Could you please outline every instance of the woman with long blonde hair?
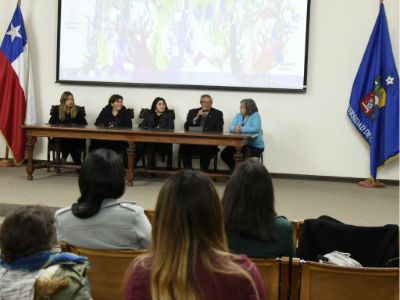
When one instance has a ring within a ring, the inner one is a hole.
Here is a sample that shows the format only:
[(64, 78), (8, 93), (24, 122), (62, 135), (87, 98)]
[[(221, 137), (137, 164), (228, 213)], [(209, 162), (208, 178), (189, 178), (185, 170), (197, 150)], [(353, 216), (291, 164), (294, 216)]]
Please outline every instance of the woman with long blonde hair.
[(153, 221), (152, 236), (152, 246), (149, 254), (134, 261), (126, 281), (125, 299), (133, 300), (138, 299), (169, 300), (228, 299), (232, 300), (241, 299), (265, 299), (265, 291), (260, 273), (252, 262), (245, 256), (229, 254), (224, 230), (222, 210), (218, 195), (213, 184), (208, 176), (198, 171), (184, 170), (169, 178), (162, 188), (159, 194)]
[[(85, 118), (86, 115), (84, 107), (79, 106), (75, 105), (73, 94), (69, 91), (65, 91), (61, 96), (59, 106), (53, 106), (50, 113), (51, 117), (48, 124), (56, 125), (60, 124), (61, 125), (75, 126), (76, 125), (87, 125), (87, 122)], [(71, 155), (75, 164), (80, 165), (81, 163), (81, 152), (85, 150), (86, 145), (86, 141), (82, 139), (60, 139), (60, 146), (63, 160), (66, 161), (69, 154)]]

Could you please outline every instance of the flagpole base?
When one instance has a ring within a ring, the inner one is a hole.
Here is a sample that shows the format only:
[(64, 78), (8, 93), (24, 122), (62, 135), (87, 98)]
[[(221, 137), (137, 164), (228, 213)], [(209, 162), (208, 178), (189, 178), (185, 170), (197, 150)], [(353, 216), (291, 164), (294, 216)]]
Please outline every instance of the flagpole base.
[(370, 178), (369, 178), (362, 181), (358, 182), (359, 185), (363, 187), (370, 188), (381, 188), (385, 187), (385, 184), (380, 182), (381, 181), (375, 180), (375, 181)]
[(15, 166), (14, 162), (10, 159), (1, 159), (0, 162), (0, 167), (15, 167)]

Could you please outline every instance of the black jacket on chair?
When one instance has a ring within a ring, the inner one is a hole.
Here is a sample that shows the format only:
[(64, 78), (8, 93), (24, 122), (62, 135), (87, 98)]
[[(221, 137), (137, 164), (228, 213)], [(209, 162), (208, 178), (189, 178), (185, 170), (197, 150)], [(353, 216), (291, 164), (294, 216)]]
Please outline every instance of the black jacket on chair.
[[(214, 108), (211, 108), (206, 117), (203, 128), (203, 131), (207, 131), (222, 132), (223, 130), (223, 126), (224, 122), (223, 118), (223, 114), (221, 111)], [(197, 120), (197, 122), (193, 124), (193, 120), (202, 108), (200, 107), (201, 108), (191, 109), (188, 113), (186, 121), (184, 125), (185, 130), (188, 130), (190, 125), (191, 126), (197, 127), (201, 126), (201, 119)]]
[(322, 216), (317, 219), (306, 219), (304, 223), (297, 256), (305, 260), (318, 261), (317, 256), (326, 254), (336, 250), (343, 252), (350, 253), (352, 258), (358, 261), (365, 267), (384, 267), (386, 263), (391, 259), (399, 256), (398, 241), (398, 235), (399, 231), (397, 225), (388, 225), (377, 227), (369, 227), (349, 225), (327, 216)]

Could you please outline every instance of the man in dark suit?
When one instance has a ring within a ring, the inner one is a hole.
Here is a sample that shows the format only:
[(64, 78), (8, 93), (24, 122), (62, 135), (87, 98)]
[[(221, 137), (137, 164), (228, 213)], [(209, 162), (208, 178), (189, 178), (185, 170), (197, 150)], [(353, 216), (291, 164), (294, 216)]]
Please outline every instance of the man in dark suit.
[[(201, 107), (199, 108), (191, 109), (188, 113), (186, 121), (184, 125), (185, 130), (189, 130), (189, 127), (202, 127), (202, 131), (222, 132), (224, 123), (223, 118), (223, 113), (220, 111), (212, 107), (213, 101), (212, 97), (206, 94), (201, 96), (200, 101)], [(192, 167), (192, 163), (191, 159), (193, 154), (198, 154), (200, 158), (200, 166), (202, 171), (207, 171), (212, 155), (218, 152), (218, 147), (216, 146), (190, 145), (182, 144), (179, 149), (183, 162), (184, 168), (191, 169)]]

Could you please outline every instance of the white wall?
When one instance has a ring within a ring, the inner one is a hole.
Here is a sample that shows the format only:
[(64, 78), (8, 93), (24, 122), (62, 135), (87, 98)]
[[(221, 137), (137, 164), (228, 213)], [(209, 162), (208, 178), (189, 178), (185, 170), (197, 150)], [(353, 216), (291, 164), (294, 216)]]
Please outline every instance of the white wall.
[[(311, 10), (308, 67), (308, 88), (306, 94), (296, 94), (191, 90), (121, 87), (80, 86), (56, 84), (57, 14), (58, 0), (22, 0), (22, 9), (31, 50), (36, 88), (38, 118), (40, 123), (47, 123), (50, 105), (58, 103), (61, 93), (68, 89), (74, 94), (77, 104), (86, 106), (88, 122), (92, 124), (100, 110), (106, 103), (111, 94), (118, 93), (123, 95), (127, 106), (135, 108), (136, 113), (142, 107), (148, 107), (156, 95), (165, 97), (169, 106), (176, 110), (176, 128), (182, 127), (188, 109), (198, 106), (199, 96), (203, 93), (210, 93), (214, 99), (214, 106), (224, 112), (226, 127), (239, 108), (239, 100), (250, 97), (255, 99), (263, 118), (266, 146), (264, 161), (270, 172), (279, 173), (349, 177), (369, 177), (369, 149), (366, 144), (356, 132), (347, 117), (346, 112), (352, 84), (378, 13), (380, 1), (350, 0), (311, 0)], [(399, 70), (399, 0), (384, 0), (394, 54)], [(16, 0), (2, 1), (0, 13), (0, 40), (2, 40), (16, 5)], [(399, 179), (399, 165), (397, 160), (387, 165), (377, 175), (382, 179)], [(35, 158), (45, 158), (44, 141), (40, 141), (35, 150)], [(0, 141), (0, 157), (4, 157), (5, 142)], [(133, 124), (139, 123), (137, 117)]]

